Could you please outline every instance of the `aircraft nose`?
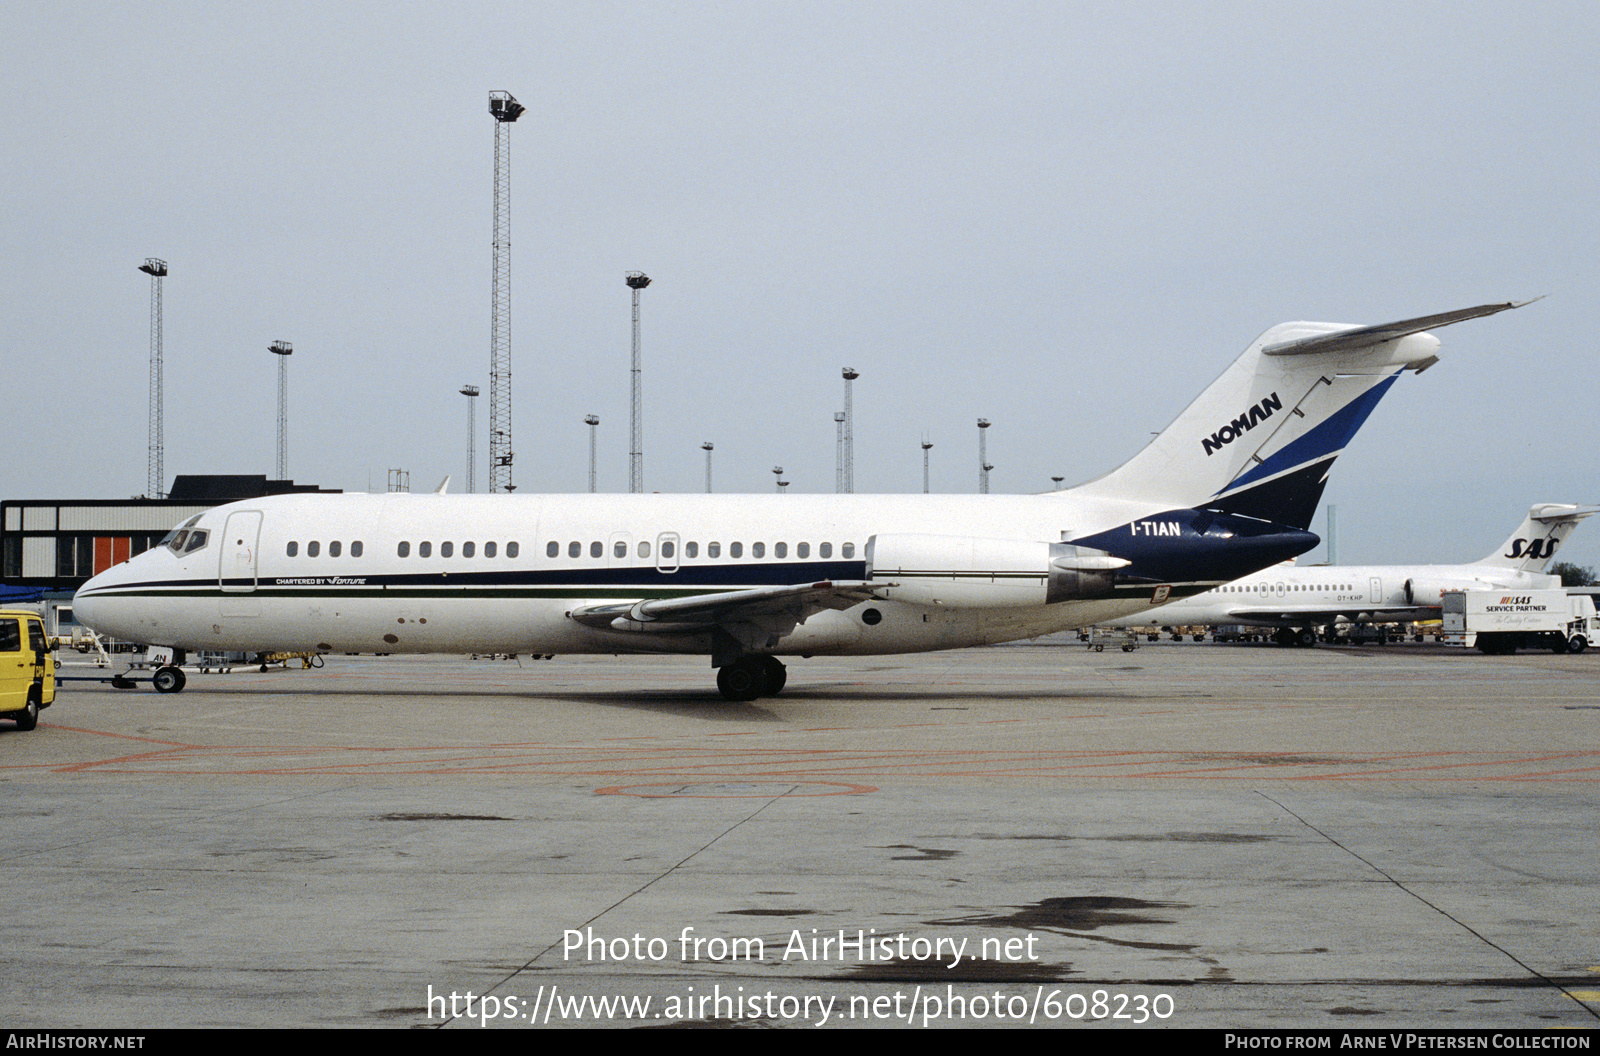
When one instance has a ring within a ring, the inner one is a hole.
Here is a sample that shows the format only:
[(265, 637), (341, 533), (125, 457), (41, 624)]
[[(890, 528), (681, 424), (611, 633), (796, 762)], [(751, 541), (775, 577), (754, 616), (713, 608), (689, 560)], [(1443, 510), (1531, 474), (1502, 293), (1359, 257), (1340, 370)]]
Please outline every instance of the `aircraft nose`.
[(75, 593), (73, 599), (73, 615), (78, 622), (99, 633), (120, 637), (125, 636), (117, 616), (120, 605), (114, 589), (122, 581), (125, 564), (102, 572), (85, 582)]

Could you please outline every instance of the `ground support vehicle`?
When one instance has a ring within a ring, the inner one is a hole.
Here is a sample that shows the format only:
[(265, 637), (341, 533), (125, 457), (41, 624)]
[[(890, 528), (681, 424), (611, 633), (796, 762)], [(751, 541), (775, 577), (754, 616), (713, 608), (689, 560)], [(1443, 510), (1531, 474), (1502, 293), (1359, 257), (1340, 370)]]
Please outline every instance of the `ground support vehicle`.
[(1446, 644), (1477, 648), (1481, 652), (1492, 655), (1515, 653), (1519, 648), (1545, 648), (1558, 653), (1582, 653), (1600, 632), (1600, 620), (1592, 596), (1570, 595), (1563, 589), (1513, 591), (1503, 590), (1445, 591), (1442, 598), (1442, 623)]
[(54, 702), (56, 690), (55, 659), (41, 618), (37, 613), (21, 610), (0, 610), (0, 717), (14, 720), (19, 730), (27, 731), (36, 728), (40, 712)]

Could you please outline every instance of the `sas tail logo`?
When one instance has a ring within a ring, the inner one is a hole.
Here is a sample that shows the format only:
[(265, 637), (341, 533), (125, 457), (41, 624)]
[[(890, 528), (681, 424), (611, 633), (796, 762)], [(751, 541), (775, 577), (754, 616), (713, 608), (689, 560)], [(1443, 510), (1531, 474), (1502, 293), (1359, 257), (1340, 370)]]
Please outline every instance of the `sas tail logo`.
[(1548, 539), (1535, 539), (1530, 541), (1519, 538), (1512, 541), (1511, 552), (1504, 557), (1515, 559), (1520, 558), (1533, 560), (1547, 559), (1553, 555), (1558, 545), (1558, 541), (1554, 538)]
[(1258, 403), (1251, 406), (1237, 418), (1223, 426), (1208, 437), (1202, 438), (1202, 446), (1208, 457), (1254, 427), (1258, 423), (1272, 416), (1275, 411), (1281, 410), (1282, 404), (1279, 395), (1275, 392)]

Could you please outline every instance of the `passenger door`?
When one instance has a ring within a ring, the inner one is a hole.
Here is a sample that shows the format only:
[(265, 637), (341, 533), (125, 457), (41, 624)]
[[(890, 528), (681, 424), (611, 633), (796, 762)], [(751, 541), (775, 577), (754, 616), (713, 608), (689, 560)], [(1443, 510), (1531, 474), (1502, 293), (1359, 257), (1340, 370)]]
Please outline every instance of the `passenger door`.
[(262, 515), (260, 511), (243, 511), (230, 514), (225, 525), (220, 551), (219, 586), (223, 592), (243, 593), (254, 592), (257, 587), (259, 564), (259, 537)]

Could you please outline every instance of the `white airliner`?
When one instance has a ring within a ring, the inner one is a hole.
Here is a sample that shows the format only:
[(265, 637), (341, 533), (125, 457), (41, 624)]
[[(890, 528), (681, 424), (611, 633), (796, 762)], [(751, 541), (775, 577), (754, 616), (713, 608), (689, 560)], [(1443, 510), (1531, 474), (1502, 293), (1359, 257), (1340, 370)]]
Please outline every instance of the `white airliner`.
[(1162, 607), (1139, 617), (1127, 617), (1105, 624), (1114, 627), (1145, 626), (1181, 627), (1230, 625), (1271, 626), (1280, 628), (1273, 638), (1282, 645), (1314, 646), (1317, 626), (1338, 622), (1406, 622), (1439, 618), (1444, 590), (1541, 589), (1560, 587), (1559, 577), (1541, 573), (1554, 553), (1582, 519), (1600, 511), (1600, 506), (1537, 504), (1503, 545), (1475, 563), (1456, 565), (1346, 566), (1275, 566), (1225, 586)]
[(710, 655), (723, 696), (742, 701), (779, 692), (787, 675), (777, 655), (874, 654), (954, 648), (1026, 638), (1121, 617), (1233, 580), (1311, 549), (1319, 540), (1307, 530), (1331, 464), (1401, 373), (1433, 365), (1440, 342), (1426, 330), (1520, 306), (1504, 302), (1377, 326), (1297, 322), (1269, 329), (1139, 455), (1104, 477), (1065, 491), (1030, 496), (824, 495), (286, 495), (226, 504), (185, 521), (161, 545), (89, 580), (75, 597), (76, 616), (99, 632), (151, 644), (157, 690), (182, 689), (184, 650), (454, 653), (694, 653)]

